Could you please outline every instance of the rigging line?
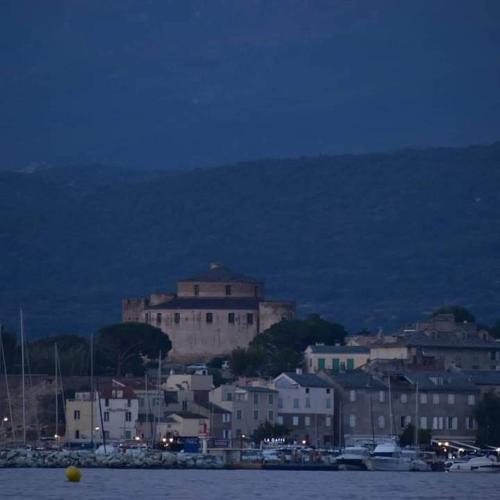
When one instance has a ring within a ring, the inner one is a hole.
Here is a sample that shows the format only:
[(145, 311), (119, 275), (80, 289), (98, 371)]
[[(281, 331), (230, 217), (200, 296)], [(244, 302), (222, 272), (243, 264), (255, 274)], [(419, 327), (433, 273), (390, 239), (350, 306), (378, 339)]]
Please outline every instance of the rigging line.
[(10, 390), (8, 381), (7, 368), (4, 348), (3, 339), (3, 325), (0, 325), (0, 347), (4, 372), (7, 399), (8, 405), (11, 428), (12, 438), (14, 442), (16, 439), (15, 432), (15, 428), (13, 416), (12, 402), (10, 394)]
[(62, 398), (62, 405), (64, 420), (64, 424), (66, 421), (66, 405), (64, 389), (63, 384), (63, 379), (62, 375), (60, 357), (58, 351), (57, 345), (56, 343), (57, 357), (57, 372), (56, 376), (59, 375), (59, 383), (60, 391)]
[[(26, 345), (26, 364), (28, 372), (28, 381), (29, 385), (30, 393), (33, 394), (33, 385), (31, 368), (29, 350), (28, 345)], [(37, 440), (39, 443), (40, 439), (41, 432), (40, 428), (40, 424), (38, 412), (38, 404), (36, 405), (35, 418), (35, 422), (37, 434)], [(38, 399), (36, 402), (38, 403)]]

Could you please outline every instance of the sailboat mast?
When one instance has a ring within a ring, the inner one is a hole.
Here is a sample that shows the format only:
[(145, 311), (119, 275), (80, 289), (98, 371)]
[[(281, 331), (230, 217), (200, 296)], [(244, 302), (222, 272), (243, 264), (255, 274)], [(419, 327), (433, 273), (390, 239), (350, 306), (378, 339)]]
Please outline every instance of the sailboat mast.
[(94, 357), (93, 338), (93, 332), (90, 337), (90, 409), (91, 407), (90, 424), (91, 428), (90, 431), (91, 441), (90, 439), (91, 448), (94, 449), (94, 399), (95, 395), (94, 388), (94, 362), (93, 355)]
[(9, 410), (10, 423), (12, 434), (12, 439), (14, 442), (16, 438), (15, 433), (15, 428), (13, 416), (12, 402), (10, 394), (9, 382), (8, 381), (7, 366), (6, 362), (4, 346), (3, 341), (3, 325), (0, 324), (0, 348), (1, 352), (2, 364), (4, 370), (4, 374), (6, 390), (7, 401)]
[(58, 399), (59, 392), (58, 385), (58, 360), (57, 343), (54, 343), (54, 364), (55, 386), (55, 434), (54, 436), (56, 440), (56, 446), (58, 443), (59, 436), (58, 427), (59, 414)]
[(393, 419), (392, 401), (391, 382), (391, 377), (389, 373), (388, 379), (389, 407), (390, 426), (391, 438), (391, 440), (394, 436), (394, 431), (393, 426), (394, 428)]
[(415, 399), (416, 397), (415, 408), (415, 446), (418, 451), (419, 445), (419, 394), (418, 381), (416, 384)]
[(24, 330), (23, 311), (21, 306), (20, 309), (20, 325), (21, 347), (21, 361), (22, 383), (22, 415), (23, 437), (23, 444), (26, 445), (26, 415), (25, 392), (25, 353)]

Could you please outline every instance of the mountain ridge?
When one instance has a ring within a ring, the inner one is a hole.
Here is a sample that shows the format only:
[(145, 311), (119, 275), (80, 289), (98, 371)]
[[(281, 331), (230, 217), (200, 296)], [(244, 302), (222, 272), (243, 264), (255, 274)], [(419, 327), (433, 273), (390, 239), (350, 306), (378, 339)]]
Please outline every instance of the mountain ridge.
[(265, 280), (271, 297), (297, 300), (301, 313), (319, 312), (353, 329), (385, 327), (389, 329), (412, 320), (445, 303), (457, 302), (472, 308), (478, 318), (488, 322), (498, 318), (496, 305), (500, 297), (500, 284), (494, 276), (500, 268), (499, 249), (500, 165), (500, 141), (490, 145), (461, 148), (404, 149), (397, 152), (265, 160), (185, 171), (131, 170), (118, 167), (69, 168), (51, 167), (30, 173), (0, 172), (0, 274), (0, 282), (8, 284), (0, 293), (0, 321), (15, 329), (18, 305), (23, 303), (28, 327), (34, 335), (74, 331), (84, 334), (120, 319), (120, 299), (163, 289), (174, 289), (176, 279), (204, 269), (210, 261), (223, 261), (235, 269)]

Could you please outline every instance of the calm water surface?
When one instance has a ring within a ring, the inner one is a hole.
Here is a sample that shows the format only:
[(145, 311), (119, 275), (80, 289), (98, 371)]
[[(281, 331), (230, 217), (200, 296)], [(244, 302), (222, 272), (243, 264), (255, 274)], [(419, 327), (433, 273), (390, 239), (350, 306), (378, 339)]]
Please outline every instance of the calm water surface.
[(500, 474), (399, 473), (377, 472), (309, 472), (259, 471), (129, 470), (84, 469), (81, 483), (70, 483), (65, 480), (63, 469), (0, 469), (0, 496), (1, 500), (10, 499), (70, 500), (74, 499), (133, 500), (176, 499), (182, 500), (197, 499), (203, 500), (276, 499), (354, 500), (361, 499), (377, 500), (386, 499), (439, 499), (443, 500), (500, 499)]

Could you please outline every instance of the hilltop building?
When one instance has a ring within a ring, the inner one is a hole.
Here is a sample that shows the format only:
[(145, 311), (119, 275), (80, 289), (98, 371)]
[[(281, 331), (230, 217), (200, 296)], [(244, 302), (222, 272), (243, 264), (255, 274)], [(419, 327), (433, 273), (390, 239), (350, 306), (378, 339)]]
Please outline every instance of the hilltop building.
[(265, 300), (263, 282), (232, 271), (223, 265), (214, 263), (206, 273), (183, 279), (177, 283), (177, 293), (156, 293), (144, 298), (123, 299), (122, 321), (144, 322), (162, 329), (169, 337), (172, 342), (172, 350), (169, 354), (169, 359), (181, 362), (206, 361), (216, 356), (225, 355), (238, 347), (246, 347), (255, 336), (283, 319), (293, 319), (295, 312), (295, 303), (288, 301), (273, 301)]

